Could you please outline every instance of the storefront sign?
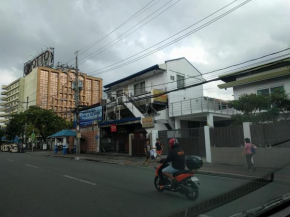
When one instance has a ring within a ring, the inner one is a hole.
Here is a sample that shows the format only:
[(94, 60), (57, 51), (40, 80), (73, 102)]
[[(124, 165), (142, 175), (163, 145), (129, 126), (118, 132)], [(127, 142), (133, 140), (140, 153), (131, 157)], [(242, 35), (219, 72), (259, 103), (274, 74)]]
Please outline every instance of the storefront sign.
[(102, 121), (102, 106), (97, 106), (99, 107), (92, 108), (87, 110), (81, 111), (79, 115), (80, 119), (80, 125), (81, 127), (89, 125), (91, 125), (95, 122), (93, 121)]
[(49, 48), (45, 51), (44, 51), (39, 55), (35, 58), (31, 60), (30, 60), (24, 64), (24, 76), (28, 75), (34, 68), (41, 67), (53, 67), (54, 63), (54, 48)]
[(110, 125), (111, 127), (111, 132), (117, 132), (117, 125), (115, 124)]
[(154, 89), (153, 88), (153, 93), (152, 93), (154, 97), (153, 98), (153, 103), (164, 104), (168, 103), (167, 102), (167, 94), (161, 95), (160, 94), (164, 93), (164, 90)]
[(154, 126), (154, 121), (153, 117), (145, 117), (147, 118), (142, 118), (142, 127), (145, 128), (153, 128)]

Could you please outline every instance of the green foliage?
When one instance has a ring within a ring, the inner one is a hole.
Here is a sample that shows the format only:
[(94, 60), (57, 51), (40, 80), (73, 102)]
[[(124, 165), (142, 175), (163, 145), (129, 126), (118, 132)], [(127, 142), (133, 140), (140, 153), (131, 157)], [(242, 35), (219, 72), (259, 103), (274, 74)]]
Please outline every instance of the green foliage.
[(234, 100), (230, 103), (230, 107), (242, 112), (242, 114), (233, 115), (232, 117), (233, 123), (239, 125), (245, 122), (261, 123), (270, 121), (274, 122), (278, 121), (280, 114), (286, 119), (288, 119), (290, 115), (290, 100), (287, 94), (283, 91), (276, 91), (269, 96), (267, 96), (252, 94), (245, 94), (241, 96), (238, 100)]
[(35, 106), (31, 106), (27, 111), (17, 114), (13, 115), (8, 124), (6, 128), (6, 134), (10, 139), (14, 139), (15, 136), (23, 136), (25, 127), (26, 124), (26, 136), (29, 137), (34, 131), (36, 135), (41, 136), (44, 142), (48, 136), (57, 132), (63, 129), (71, 127), (71, 124), (61, 117), (57, 115), (54, 111), (50, 110), (43, 109), (39, 107)]

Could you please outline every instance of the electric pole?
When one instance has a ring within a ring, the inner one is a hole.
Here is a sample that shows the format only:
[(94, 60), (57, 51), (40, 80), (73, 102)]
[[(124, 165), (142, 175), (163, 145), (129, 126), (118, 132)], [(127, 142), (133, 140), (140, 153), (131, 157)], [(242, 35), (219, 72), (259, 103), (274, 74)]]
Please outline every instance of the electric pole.
[(80, 154), (80, 140), (81, 134), (80, 134), (79, 117), (79, 84), (78, 67), (78, 51), (75, 52), (76, 56), (76, 62), (75, 79), (75, 100), (76, 112), (75, 110), (76, 116), (76, 125), (77, 137), (77, 141), (76, 150), (77, 154)]

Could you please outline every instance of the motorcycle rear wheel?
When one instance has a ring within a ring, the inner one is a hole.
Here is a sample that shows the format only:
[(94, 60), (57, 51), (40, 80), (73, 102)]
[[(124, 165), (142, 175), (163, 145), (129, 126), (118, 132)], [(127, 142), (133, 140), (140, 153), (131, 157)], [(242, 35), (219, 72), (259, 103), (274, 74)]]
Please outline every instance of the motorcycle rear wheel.
[(158, 192), (163, 192), (164, 190), (165, 189), (161, 189), (159, 184), (159, 180), (160, 181), (158, 176), (156, 176), (154, 180), (154, 182), (155, 188), (156, 188)]
[(199, 188), (193, 183), (191, 183), (190, 186), (192, 190), (193, 191), (189, 192), (185, 193), (185, 194), (187, 198), (188, 199), (192, 201), (195, 201), (199, 196)]

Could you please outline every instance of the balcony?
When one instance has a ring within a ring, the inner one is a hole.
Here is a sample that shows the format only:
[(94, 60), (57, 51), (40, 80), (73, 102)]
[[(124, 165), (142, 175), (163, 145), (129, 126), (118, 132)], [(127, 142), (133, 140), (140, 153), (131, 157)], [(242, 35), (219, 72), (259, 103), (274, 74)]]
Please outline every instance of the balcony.
[(5, 113), (0, 113), (0, 117), (4, 117), (8, 114)]
[(1, 101), (0, 106), (5, 106), (6, 104), (6, 102), (2, 102)]
[(3, 91), (2, 90), (1, 95), (6, 95), (7, 93), (7, 91)]
[(187, 115), (201, 113), (208, 112), (220, 114), (231, 115), (236, 114), (236, 110), (233, 109), (228, 107), (228, 102), (224, 100), (207, 97), (198, 97), (200, 98), (196, 98), (177, 102), (171, 103), (169, 105), (169, 117), (173, 117)]
[(0, 98), (2, 101), (6, 101), (7, 97), (5, 96), (6, 97), (2, 97)]
[(2, 107), (4, 108), (0, 108), (0, 112), (5, 112), (6, 108)]
[(6, 85), (2, 85), (2, 87), (1, 87), (4, 91), (5, 89), (6, 91), (8, 86)]

